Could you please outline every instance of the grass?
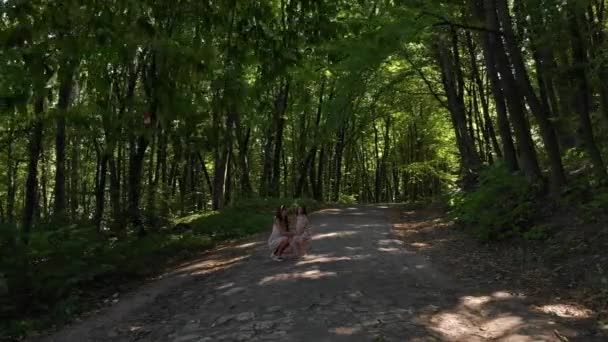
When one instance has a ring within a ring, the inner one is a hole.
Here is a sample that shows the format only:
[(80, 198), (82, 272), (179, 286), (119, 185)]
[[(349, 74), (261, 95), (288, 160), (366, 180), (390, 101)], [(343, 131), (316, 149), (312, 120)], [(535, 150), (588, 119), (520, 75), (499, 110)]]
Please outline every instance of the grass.
[(67, 323), (77, 315), (98, 306), (102, 299), (131, 288), (150, 276), (159, 272), (172, 262), (188, 259), (223, 242), (270, 230), (274, 209), (283, 204), (293, 209), (298, 205), (306, 205), (310, 211), (320, 208), (319, 203), (309, 200), (257, 198), (239, 201), (232, 206), (219, 211), (199, 213), (176, 219), (172, 225), (138, 239), (133, 233), (118, 237), (95, 233), (94, 227), (73, 225), (59, 228), (38, 229), (32, 234), (30, 243), (26, 246), (14, 244), (16, 233), (14, 227), (0, 227), (0, 340), (20, 338), (42, 330)]

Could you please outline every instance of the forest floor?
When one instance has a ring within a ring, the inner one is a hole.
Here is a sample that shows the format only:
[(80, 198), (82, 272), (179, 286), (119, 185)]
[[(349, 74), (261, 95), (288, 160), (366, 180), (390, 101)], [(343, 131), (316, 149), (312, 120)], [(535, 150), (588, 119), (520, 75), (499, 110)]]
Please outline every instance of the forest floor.
[(517, 276), (507, 271), (493, 255), (455, 229), (447, 229), (450, 225), (439, 211), (427, 209), (407, 210), (394, 206), (355, 206), (323, 210), (311, 215), (314, 237), (309, 255), (299, 260), (270, 261), (266, 244), (267, 233), (210, 251), (199, 259), (183, 264), (135, 291), (108, 299), (114, 304), (54, 334), (38, 339), (42, 341), (274, 341), (527, 341), (605, 341), (608, 336), (592, 312), (584, 307), (533, 291), (518, 285)]

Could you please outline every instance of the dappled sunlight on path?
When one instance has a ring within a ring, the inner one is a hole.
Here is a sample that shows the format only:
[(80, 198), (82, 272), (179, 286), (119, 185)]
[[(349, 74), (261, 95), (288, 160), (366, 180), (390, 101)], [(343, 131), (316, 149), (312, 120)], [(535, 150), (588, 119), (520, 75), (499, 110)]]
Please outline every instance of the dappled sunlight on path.
[[(148, 302), (114, 320), (101, 322), (77, 336), (79, 341), (128, 341), (132, 340), (185, 342), (196, 341), (470, 341), (557, 341), (556, 333), (592, 342), (594, 337), (580, 336), (575, 323), (586, 317), (570, 314), (564, 307), (540, 305), (533, 308), (526, 303), (527, 299), (508, 290), (491, 290), (460, 284), (451, 277), (436, 270), (426, 258), (408, 249), (391, 230), (392, 206), (360, 206), (324, 210), (311, 216), (314, 235), (309, 254), (301, 258), (275, 262), (269, 259), (264, 235), (224, 247), (197, 261), (186, 264), (176, 270), (172, 275), (184, 279), (179, 285), (158, 293)], [(430, 223), (411, 223), (421, 229)]]

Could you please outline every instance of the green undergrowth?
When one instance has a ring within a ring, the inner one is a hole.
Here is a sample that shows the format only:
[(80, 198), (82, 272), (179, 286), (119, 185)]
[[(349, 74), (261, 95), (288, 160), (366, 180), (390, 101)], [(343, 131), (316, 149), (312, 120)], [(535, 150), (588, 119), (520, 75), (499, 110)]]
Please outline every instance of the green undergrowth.
[(509, 173), (507, 169), (501, 166), (493, 166), (481, 171), (477, 188), (469, 192), (460, 191), (454, 194), (451, 199), (451, 216), (459, 224), (467, 229), (477, 238), (484, 241), (497, 240), (518, 236), (525, 236), (531, 229), (536, 211), (534, 203), (535, 193), (527, 181), (522, 175)]
[(184, 217), (176, 220), (176, 226), (182, 226), (182, 229), (190, 229), (194, 234), (208, 236), (215, 240), (223, 241), (241, 237), (269, 230), (272, 223), (272, 216), (275, 210), (282, 205), (287, 206), (293, 215), (297, 206), (302, 205), (307, 207), (308, 211), (313, 211), (321, 207), (319, 203), (313, 200), (305, 199), (264, 198), (237, 201), (234, 205), (221, 211), (200, 213)]
[(119, 292), (160, 271), (171, 262), (186, 259), (227, 240), (240, 238), (270, 229), (275, 208), (283, 204), (295, 209), (295, 205), (305, 205), (311, 210), (319, 209), (320, 205), (312, 200), (274, 199), (258, 198), (238, 201), (232, 206), (219, 211), (200, 213), (177, 219), (172, 224), (157, 231), (152, 231), (142, 238), (128, 232), (112, 232), (97, 233), (94, 227), (86, 225), (71, 225), (63, 227), (39, 227), (33, 232), (27, 245), (14, 239), (18, 235), (15, 227), (8, 225), (0, 226), (0, 340), (12, 340), (55, 325), (61, 325), (83, 311), (91, 308), (105, 298), (111, 297), (113, 293)]
[(592, 183), (594, 178), (589, 175), (581, 175), (570, 177), (568, 184), (559, 195), (542, 193), (539, 188), (533, 186), (519, 173), (510, 173), (504, 166), (497, 164), (483, 170), (480, 174), (478, 186), (471, 192), (458, 191), (451, 194), (447, 197), (450, 217), (462, 228), (470, 232), (473, 236), (482, 241), (497, 241), (511, 239), (533, 240), (542, 241), (550, 237), (555, 231), (551, 222), (553, 217), (561, 213), (570, 212), (582, 217), (585, 223), (593, 223), (604, 218), (607, 213), (608, 203), (608, 189)]

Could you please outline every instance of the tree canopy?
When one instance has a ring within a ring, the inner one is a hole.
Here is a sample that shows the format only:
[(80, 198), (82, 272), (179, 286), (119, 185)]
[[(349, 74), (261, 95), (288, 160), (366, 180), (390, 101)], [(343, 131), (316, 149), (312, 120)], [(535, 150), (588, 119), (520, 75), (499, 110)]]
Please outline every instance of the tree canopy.
[(27, 245), (33, 233), (78, 223), (98, 232), (144, 235), (167, 226), (177, 217), (227, 207), (243, 199), (263, 197), (309, 197), (321, 202), (405, 202), (434, 197), (459, 189), (474, 190), (484, 169), (495, 165), (526, 178), (526, 185), (558, 198), (583, 176), (585, 188), (606, 183), (608, 99), (608, 68), (606, 56), (606, 3), (602, 0), (471, 0), (449, 1), (358, 0), (168, 1), (136, 0), (89, 1), (3, 0), (0, 4), (0, 220), (10, 233), (4, 244)]

